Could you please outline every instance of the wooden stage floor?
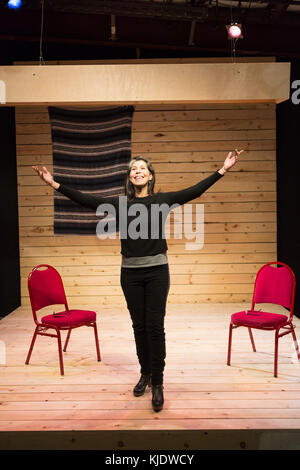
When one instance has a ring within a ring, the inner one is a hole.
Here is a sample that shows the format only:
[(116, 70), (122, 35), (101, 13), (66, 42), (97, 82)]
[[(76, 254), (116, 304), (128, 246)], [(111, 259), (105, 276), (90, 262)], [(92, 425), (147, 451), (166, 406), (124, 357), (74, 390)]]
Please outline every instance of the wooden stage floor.
[[(279, 345), (279, 365), (278, 378), (273, 377), (274, 332), (253, 331), (258, 351), (253, 354), (247, 329), (241, 328), (233, 331), (232, 366), (226, 366), (226, 357), (230, 314), (248, 307), (250, 305), (236, 304), (168, 304), (166, 322), (167, 356), (165, 374), (165, 407), (159, 414), (151, 409), (151, 392), (135, 399), (131, 391), (140, 375), (129, 315), (126, 309), (119, 306), (102, 306), (96, 309), (102, 361), (97, 362), (92, 328), (82, 328), (73, 331), (67, 351), (64, 355), (65, 376), (60, 376), (56, 339), (38, 337), (29, 365), (24, 364), (34, 328), (31, 310), (22, 306), (0, 321), (0, 449), (206, 449), (300, 449), (300, 364), (297, 359), (291, 335), (281, 338)], [(300, 345), (300, 327), (296, 332)], [(298, 328), (300, 321), (296, 317), (294, 322)]]

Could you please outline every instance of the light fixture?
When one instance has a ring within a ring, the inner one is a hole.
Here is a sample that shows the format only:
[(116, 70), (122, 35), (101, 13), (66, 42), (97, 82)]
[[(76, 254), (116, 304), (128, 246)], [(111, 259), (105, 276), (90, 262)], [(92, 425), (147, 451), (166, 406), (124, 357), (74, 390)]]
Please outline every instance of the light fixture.
[(9, 8), (14, 9), (18, 9), (22, 4), (22, 0), (9, 0), (7, 4)]
[(228, 35), (228, 39), (232, 39), (236, 40), (242, 38), (243, 38), (242, 32), (242, 28), (241, 24), (235, 23), (231, 23), (230, 25), (226, 25), (226, 27)]
[(242, 32), (242, 28), (241, 24), (234, 22), (231, 19), (231, 24), (227, 25), (226, 26), (227, 31), (228, 35), (228, 39), (230, 40), (231, 44), (231, 55), (233, 59), (234, 60), (235, 60), (236, 52), (236, 44), (239, 39), (243, 38)]

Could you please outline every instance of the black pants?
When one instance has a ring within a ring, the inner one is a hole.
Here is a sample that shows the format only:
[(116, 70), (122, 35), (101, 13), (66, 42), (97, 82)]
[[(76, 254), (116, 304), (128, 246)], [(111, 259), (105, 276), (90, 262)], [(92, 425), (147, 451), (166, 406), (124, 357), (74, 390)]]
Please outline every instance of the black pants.
[(127, 302), (127, 306), (131, 316), (136, 346), (136, 350), (141, 368), (141, 374), (152, 374), (152, 384), (159, 385), (163, 383), (163, 375), (166, 354), (164, 322), (167, 298), (170, 284), (169, 269), (168, 264), (149, 267), (135, 268), (121, 268), (121, 285)]

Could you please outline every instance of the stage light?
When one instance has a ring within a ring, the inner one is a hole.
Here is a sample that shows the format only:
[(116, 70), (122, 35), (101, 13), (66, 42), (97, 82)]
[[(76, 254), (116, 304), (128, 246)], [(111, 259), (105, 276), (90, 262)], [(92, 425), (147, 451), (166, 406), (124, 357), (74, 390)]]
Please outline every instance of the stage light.
[(231, 24), (226, 26), (228, 34), (228, 38), (230, 39), (234, 39), (236, 40), (243, 37), (242, 34), (241, 24), (235, 23), (231, 23)]
[(16, 9), (17, 9), (22, 6), (22, 1), (20, 0), (9, 0), (7, 4), (9, 8)]

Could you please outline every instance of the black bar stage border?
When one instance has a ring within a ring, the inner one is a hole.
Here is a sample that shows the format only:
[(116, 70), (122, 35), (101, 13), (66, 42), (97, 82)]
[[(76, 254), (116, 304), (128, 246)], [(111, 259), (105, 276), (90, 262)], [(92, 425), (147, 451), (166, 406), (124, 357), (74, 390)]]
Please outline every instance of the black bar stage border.
[[(231, 468), (240, 468), (241, 464), (247, 464), (251, 463), (257, 465), (259, 458), (263, 457), (268, 458), (268, 462), (269, 466), (276, 462), (277, 464), (287, 458), (286, 451), (280, 451), (273, 452), (267, 451), (212, 451), (209, 450), (205, 451), (193, 451), (182, 453), (174, 451), (166, 451), (162, 452), (154, 451), (150, 453), (145, 451), (119, 452), (109, 453), (106, 451), (53, 451), (49, 452), (45, 451), (10, 451), (2, 452), (0, 455), (8, 460), (14, 465), (28, 463), (31, 467), (35, 462), (37, 467), (40, 460), (46, 458), (50, 461), (56, 460), (58, 463), (62, 460), (67, 463), (66, 459), (68, 459), (68, 464), (76, 464), (77, 468), (82, 465), (86, 465), (87, 461), (93, 460), (93, 464), (102, 469), (113, 467), (116, 468), (132, 468), (140, 470), (147, 468), (174, 468), (179, 466), (191, 466), (194, 468), (210, 467), (213, 465), (223, 466), (229, 464)], [(295, 457), (294, 451), (291, 457)]]

